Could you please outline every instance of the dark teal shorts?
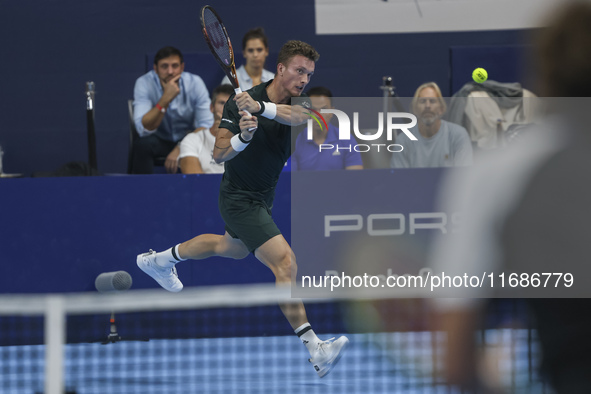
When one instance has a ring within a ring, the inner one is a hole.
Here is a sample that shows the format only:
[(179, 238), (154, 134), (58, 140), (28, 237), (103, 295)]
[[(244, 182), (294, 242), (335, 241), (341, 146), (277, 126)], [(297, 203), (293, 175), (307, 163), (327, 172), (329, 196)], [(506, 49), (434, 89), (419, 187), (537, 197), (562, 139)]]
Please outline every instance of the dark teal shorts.
[(227, 181), (222, 180), (219, 197), (219, 208), (221, 216), (225, 223), (225, 230), (234, 238), (240, 239), (247, 247), (250, 252), (254, 252), (259, 247), (272, 238), (282, 233), (281, 232), (271, 217), (275, 190), (273, 189), (265, 193), (241, 190), (234, 187)]

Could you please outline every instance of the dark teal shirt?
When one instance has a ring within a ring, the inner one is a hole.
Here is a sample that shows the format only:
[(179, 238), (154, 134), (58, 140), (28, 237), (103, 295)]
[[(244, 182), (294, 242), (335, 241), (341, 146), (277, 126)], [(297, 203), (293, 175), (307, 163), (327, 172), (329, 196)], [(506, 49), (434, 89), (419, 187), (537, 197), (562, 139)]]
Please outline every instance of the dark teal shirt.
[[(291, 127), (258, 115), (258, 127), (249, 145), (235, 157), (225, 163), (225, 169), (224, 178), (239, 189), (251, 191), (266, 192), (275, 188), (281, 172), (291, 153)], [(235, 134), (240, 133), (239, 122), (240, 118), (233, 94), (228, 100), (224, 108), (222, 119), (220, 126), (229, 130)], [(273, 80), (258, 85), (247, 91), (255, 101), (271, 102), (265, 89)]]

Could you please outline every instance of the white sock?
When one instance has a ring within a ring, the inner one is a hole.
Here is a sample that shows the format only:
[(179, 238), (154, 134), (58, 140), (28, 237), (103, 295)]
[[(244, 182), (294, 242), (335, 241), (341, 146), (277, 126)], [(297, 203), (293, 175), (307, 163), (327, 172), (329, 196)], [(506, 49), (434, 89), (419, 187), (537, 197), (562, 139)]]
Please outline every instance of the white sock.
[(296, 334), (302, 341), (308, 350), (311, 355), (315, 352), (318, 345), (321, 341), (316, 335), (312, 329), (310, 323), (305, 323), (293, 331), (295, 331)]
[(178, 248), (180, 244), (179, 244), (165, 251), (157, 253), (156, 256), (155, 261), (158, 265), (162, 267), (169, 268), (173, 267), (178, 262), (186, 260), (179, 257)]

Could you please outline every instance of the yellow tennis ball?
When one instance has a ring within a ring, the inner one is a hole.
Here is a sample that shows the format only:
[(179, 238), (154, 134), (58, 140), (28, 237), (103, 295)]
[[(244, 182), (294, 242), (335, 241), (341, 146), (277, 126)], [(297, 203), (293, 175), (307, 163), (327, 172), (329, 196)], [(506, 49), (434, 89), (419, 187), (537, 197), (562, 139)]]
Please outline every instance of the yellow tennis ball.
[(488, 76), (488, 74), (486, 70), (482, 68), (477, 68), (473, 71), (472, 76), (473, 80), (478, 83), (482, 83), (487, 80)]

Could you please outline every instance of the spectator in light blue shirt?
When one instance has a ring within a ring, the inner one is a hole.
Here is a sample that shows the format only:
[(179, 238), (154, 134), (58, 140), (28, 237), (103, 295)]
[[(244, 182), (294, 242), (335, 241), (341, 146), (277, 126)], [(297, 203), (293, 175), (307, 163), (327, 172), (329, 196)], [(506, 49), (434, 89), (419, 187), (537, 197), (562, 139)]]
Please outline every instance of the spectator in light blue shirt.
[[(255, 86), (268, 81), (274, 78), (275, 73), (264, 69), (266, 59), (269, 54), (268, 39), (264, 32), (263, 28), (260, 27), (249, 30), (244, 36), (242, 42), (242, 51), (246, 64), (239, 67), (236, 72), (241, 91), (245, 91)], [(221, 84), (231, 84), (227, 76), (222, 80)]]
[(166, 47), (159, 50), (154, 59), (154, 69), (137, 79), (134, 90), (134, 120), (136, 128), (140, 137), (134, 142), (132, 157), (132, 173), (139, 174), (153, 173), (154, 157), (166, 157), (165, 166), (168, 173), (177, 173), (178, 166), (177, 161), (180, 151), (178, 144), (187, 133), (211, 127), (213, 123), (213, 116), (210, 110), (210, 99), (206, 86), (200, 77), (184, 71), (184, 65), (182, 53), (178, 49), (171, 47)]

